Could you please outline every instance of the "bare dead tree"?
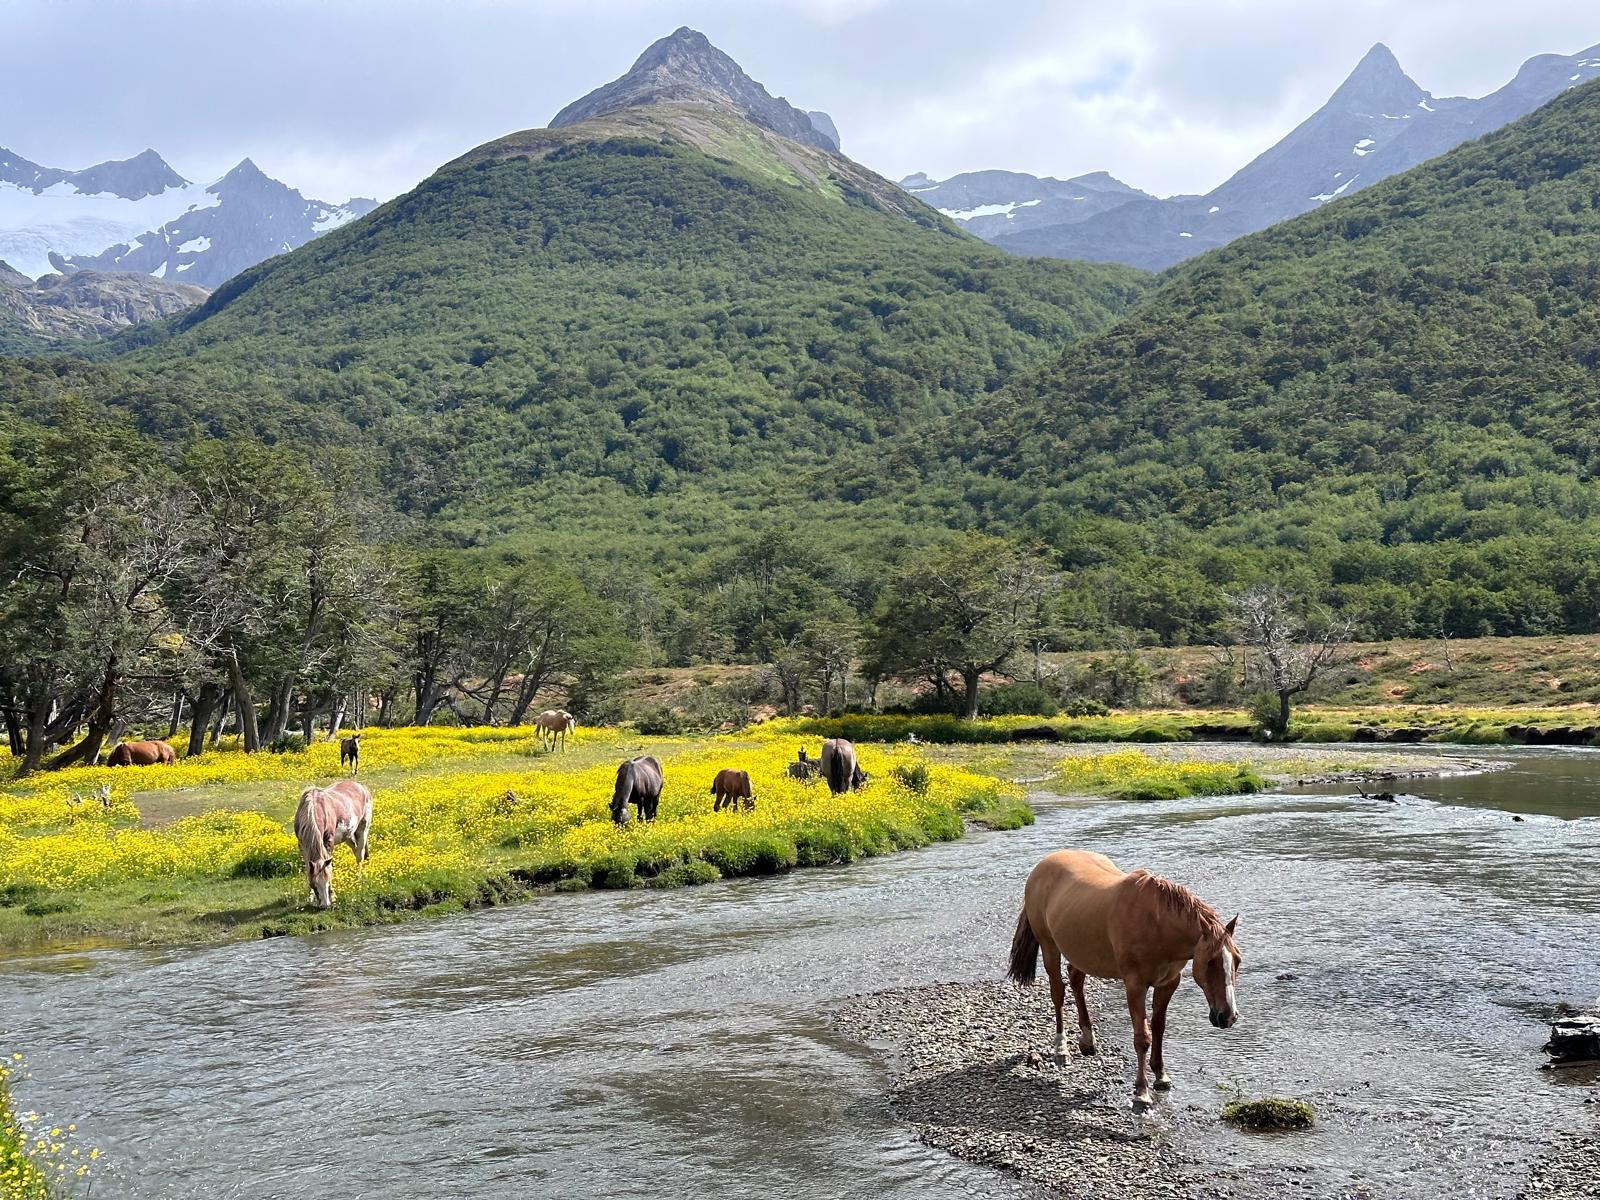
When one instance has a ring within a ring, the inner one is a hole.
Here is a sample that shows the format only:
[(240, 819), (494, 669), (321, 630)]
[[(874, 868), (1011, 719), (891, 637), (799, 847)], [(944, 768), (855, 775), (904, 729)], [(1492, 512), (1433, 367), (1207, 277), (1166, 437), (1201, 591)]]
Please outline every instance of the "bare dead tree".
[(1348, 661), (1353, 627), (1351, 620), (1319, 611), (1311, 621), (1301, 616), (1298, 598), (1276, 585), (1258, 585), (1229, 597), (1235, 611), (1234, 623), (1239, 642), (1255, 651), (1255, 672), (1266, 690), (1277, 698), (1276, 711), (1267, 717), (1266, 732), (1272, 740), (1282, 740), (1288, 732), (1293, 698), (1305, 692), (1332, 669)]

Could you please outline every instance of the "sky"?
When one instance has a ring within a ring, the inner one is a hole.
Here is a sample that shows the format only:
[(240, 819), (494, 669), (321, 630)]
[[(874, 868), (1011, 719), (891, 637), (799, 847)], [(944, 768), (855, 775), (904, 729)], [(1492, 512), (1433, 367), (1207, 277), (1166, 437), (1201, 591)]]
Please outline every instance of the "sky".
[(1372, 44), (1383, 40), (1418, 84), (1438, 95), (1480, 95), (1499, 87), (1532, 54), (1575, 52), (1600, 42), (1600, 6), (1578, 0), (1042, 0), (707, 0), (0, 0), (0, 145), (44, 165), (73, 168), (154, 148), (184, 176), (208, 183), (245, 156), (311, 198), (399, 195), (456, 155), (504, 133), (543, 125), (564, 104), (624, 72), (646, 45), (683, 24), (699, 29), (773, 93), (835, 117), (847, 155), (893, 179), (921, 170), (939, 179), (964, 170), (1004, 168), (1064, 177), (1101, 169), (1155, 194), (1205, 193), (1322, 104)]

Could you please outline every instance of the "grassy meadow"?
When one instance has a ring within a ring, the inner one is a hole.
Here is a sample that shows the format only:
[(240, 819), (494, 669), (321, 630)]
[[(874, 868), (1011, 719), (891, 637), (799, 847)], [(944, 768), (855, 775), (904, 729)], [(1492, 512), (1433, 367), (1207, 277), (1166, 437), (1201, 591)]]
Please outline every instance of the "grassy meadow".
[[(0, 787), (0, 947), (103, 939), (147, 943), (199, 942), (292, 933), (491, 905), (545, 892), (642, 886), (669, 887), (855, 860), (959, 837), (968, 821), (1012, 829), (1033, 819), (1016, 785), (951, 764), (931, 762), (911, 746), (863, 748), (862, 761), (872, 778), (863, 790), (834, 798), (822, 784), (792, 781), (785, 769), (794, 756), (793, 738), (776, 729), (711, 739), (647, 739), (614, 730), (581, 730), (565, 754), (537, 751), (530, 729), (424, 729), (368, 730), (363, 741), (363, 777), (376, 795), (370, 859), (360, 870), (345, 846), (335, 853), (335, 907), (323, 913), (310, 908), (290, 823), (300, 789), (338, 776), (337, 745), (319, 742), (301, 754), (245, 754), (228, 749), (168, 766), (70, 769)], [(616, 827), (608, 816), (616, 762), (646, 751), (662, 759), (666, 782), (658, 821)], [(713, 812), (709, 783), (720, 766), (748, 769), (758, 797), (754, 812)], [(109, 808), (95, 798), (102, 783), (112, 787)]]

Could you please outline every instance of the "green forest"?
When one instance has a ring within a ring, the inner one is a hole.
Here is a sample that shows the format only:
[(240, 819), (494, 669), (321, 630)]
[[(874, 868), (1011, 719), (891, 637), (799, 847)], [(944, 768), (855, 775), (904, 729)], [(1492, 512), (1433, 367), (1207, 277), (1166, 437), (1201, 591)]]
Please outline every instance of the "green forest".
[(615, 718), (614, 677), (625, 665), (765, 662), (782, 706), (855, 704), (892, 679), (970, 711), (979, 678), (1050, 650), (1227, 640), (1240, 592), (1270, 581), (1301, 601), (1299, 618), (1370, 638), (1583, 632), (1600, 629), (1600, 531), (1595, 484), (1600, 317), (1600, 93), (1589, 85), (1482, 141), (1155, 278), (1121, 267), (1009, 258), (913, 203), (889, 204), (859, 177), (816, 179), (732, 126), (652, 138), (609, 124), (483, 147), (366, 218), (237, 276), (192, 314), (71, 355), (0, 358), (1, 703), (13, 752), (38, 758), (70, 727), (104, 740), (130, 719), (156, 721), (177, 696), (196, 740), (230, 697), (251, 696), (267, 743), (364, 689), (400, 719), (519, 720), (554, 696)]

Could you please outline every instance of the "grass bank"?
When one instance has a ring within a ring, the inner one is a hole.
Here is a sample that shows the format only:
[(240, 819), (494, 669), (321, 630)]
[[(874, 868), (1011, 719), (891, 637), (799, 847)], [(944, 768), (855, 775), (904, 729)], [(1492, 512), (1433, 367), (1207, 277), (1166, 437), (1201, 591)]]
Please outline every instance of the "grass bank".
[(65, 1200), (71, 1196), (88, 1194), (94, 1168), (100, 1157), (98, 1149), (77, 1145), (77, 1125), (54, 1126), (45, 1114), (20, 1109), (13, 1094), (13, 1084), (26, 1073), (22, 1055), (0, 1046), (0, 1200)]
[[(337, 775), (337, 748), (327, 743), (281, 757), (225, 751), (169, 766), (73, 769), (0, 788), (0, 948), (97, 939), (152, 943), (205, 942), (394, 921), (584, 888), (672, 887), (853, 860), (958, 838), (969, 821), (1010, 829), (1033, 820), (1018, 787), (926, 756), (909, 746), (865, 748), (861, 759), (872, 780), (862, 791), (839, 796), (787, 777), (788, 743), (759, 735), (664, 741), (586, 730), (567, 755), (538, 755), (529, 730), (369, 730), (363, 746), (364, 777), (376, 794), (371, 858), (361, 871), (343, 846), (335, 855), (336, 904), (325, 913), (309, 909), (290, 823), (299, 788)], [(616, 762), (641, 752), (661, 757), (666, 779), (659, 820), (618, 828), (608, 818)], [(710, 780), (723, 765), (749, 770), (758, 798), (754, 813), (711, 811)], [(109, 808), (93, 795), (103, 783), (112, 788)]]
[[(956, 717), (871, 714), (779, 719), (760, 726), (765, 737), (815, 738), (841, 736), (860, 743), (904, 743), (912, 734), (922, 742), (950, 744), (993, 744), (1022, 741), (1163, 743), (1202, 740), (1251, 740), (1259, 731), (1246, 712), (1229, 708), (1121, 711), (1104, 716), (1070, 717), (1005, 716), (968, 721)], [(1314, 743), (1421, 743), (1481, 745), (1541, 744), (1600, 745), (1600, 705), (1583, 704), (1528, 709), (1406, 705), (1354, 707), (1305, 706), (1296, 710), (1290, 729), (1290, 741)]]

